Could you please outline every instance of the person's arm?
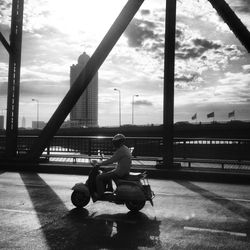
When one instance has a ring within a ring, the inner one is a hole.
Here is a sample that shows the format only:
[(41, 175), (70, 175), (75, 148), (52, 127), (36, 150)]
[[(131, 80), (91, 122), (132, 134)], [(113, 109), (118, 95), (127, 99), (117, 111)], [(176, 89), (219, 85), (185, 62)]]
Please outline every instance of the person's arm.
[(111, 164), (118, 161), (120, 157), (118, 152), (116, 151), (113, 155), (113, 156), (108, 159), (98, 163), (97, 165), (99, 166), (103, 166)]

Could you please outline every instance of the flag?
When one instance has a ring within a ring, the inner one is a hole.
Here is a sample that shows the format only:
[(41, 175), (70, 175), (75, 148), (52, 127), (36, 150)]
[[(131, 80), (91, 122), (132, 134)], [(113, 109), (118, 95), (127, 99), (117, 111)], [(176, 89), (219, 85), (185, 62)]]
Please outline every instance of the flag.
[(210, 112), (212, 113), (207, 114), (207, 118), (211, 118), (215, 116), (214, 113), (215, 112)]
[(196, 113), (190, 118), (193, 120), (197, 119), (197, 113)]
[(235, 111), (230, 112), (228, 114), (228, 118), (234, 117), (235, 115)]

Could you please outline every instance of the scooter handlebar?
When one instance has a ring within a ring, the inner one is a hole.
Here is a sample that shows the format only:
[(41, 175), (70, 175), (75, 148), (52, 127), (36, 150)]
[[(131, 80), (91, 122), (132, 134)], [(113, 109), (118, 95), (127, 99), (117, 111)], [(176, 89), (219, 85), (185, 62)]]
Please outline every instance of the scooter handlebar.
[(99, 168), (100, 167), (97, 160), (93, 160), (89, 162), (91, 163), (91, 165), (96, 168)]
[(97, 164), (98, 163), (97, 160), (92, 160), (90, 161), (91, 165), (95, 167)]

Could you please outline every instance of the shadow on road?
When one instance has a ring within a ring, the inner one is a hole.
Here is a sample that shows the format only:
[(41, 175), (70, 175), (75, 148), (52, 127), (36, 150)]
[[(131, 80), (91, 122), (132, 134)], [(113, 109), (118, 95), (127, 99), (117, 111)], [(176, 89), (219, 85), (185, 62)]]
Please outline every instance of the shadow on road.
[(52, 222), (57, 224), (60, 217), (68, 213), (68, 210), (62, 201), (49, 185), (36, 173), (19, 173), (22, 180), (25, 185), (29, 195), (35, 211), (36, 211), (41, 227), (48, 245), (50, 247), (54, 244), (55, 240), (53, 234), (54, 236), (54, 230), (48, 230), (48, 227)]
[[(41, 229), (47, 243), (48, 249), (100, 249), (104, 248), (113, 249), (138, 249), (138, 247), (146, 247), (155, 249), (160, 248), (160, 226), (161, 222), (156, 220), (156, 218), (151, 219), (143, 213), (130, 213), (124, 214), (120, 213), (116, 214), (101, 214), (97, 215), (95, 212), (91, 213), (86, 209), (74, 209), (69, 211), (66, 207), (63, 202), (53, 190), (38, 174), (33, 174), (19, 173), (26, 187), (41, 225)], [(29, 246), (29, 242), (27, 242), (27, 249)], [(35, 234), (29, 237), (36, 237)]]
[(246, 221), (246, 228), (244, 228), (248, 231), (248, 235), (249, 235), (250, 229), (250, 209), (222, 196), (216, 194), (199, 186), (187, 181), (175, 181), (175, 182), (184, 187), (192, 191), (197, 193), (206, 199), (210, 200), (215, 203), (218, 204), (229, 211), (245, 219)]
[(72, 209), (68, 215), (68, 219), (75, 225), (77, 225), (79, 237), (76, 240), (76, 245), (83, 248), (87, 246), (97, 247), (93, 249), (105, 248), (112, 249), (138, 249), (138, 247), (144, 247), (156, 249), (161, 247), (161, 243), (159, 238), (160, 234), (160, 226), (161, 222), (156, 220), (156, 218), (152, 219), (148, 218), (144, 213), (135, 213), (129, 212), (126, 214), (121, 213), (110, 215), (112, 214), (94, 215), (96, 214), (89, 215), (87, 210)]

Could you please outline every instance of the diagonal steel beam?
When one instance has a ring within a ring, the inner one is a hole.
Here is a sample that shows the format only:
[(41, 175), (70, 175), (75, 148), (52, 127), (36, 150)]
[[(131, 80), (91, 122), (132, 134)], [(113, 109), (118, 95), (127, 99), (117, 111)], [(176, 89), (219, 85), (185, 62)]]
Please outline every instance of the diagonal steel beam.
[(106, 58), (124, 31), (144, 1), (145, 0), (129, 0), (126, 4), (117, 18), (101, 42), (92, 56), (87, 63), (85, 67), (77, 78), (64, 98), (50, 119), (46, 126), (42, 131), (37, 141), (35, 142), (30, 151), (27, 155), (27, 160), (33, 160), (38, 159), (64, 121), (67, 116), (78, 100)]
[(250, 33), (246, 27), (241, 21), (230, 7), (226, 2), (225, 0), (208, 0), (216, 10), (221, 17), (224, 21), (229, 27), (240, 41), (245, 48), (247, 49), (248, 53), (250, 53)]
[(0, 31), (0, 40), (5, 48), (8, 52), (10, 55), (11, 51), (11, 48), (9, 44), (6, 40), (2, 33)]

